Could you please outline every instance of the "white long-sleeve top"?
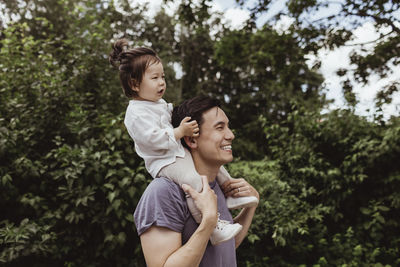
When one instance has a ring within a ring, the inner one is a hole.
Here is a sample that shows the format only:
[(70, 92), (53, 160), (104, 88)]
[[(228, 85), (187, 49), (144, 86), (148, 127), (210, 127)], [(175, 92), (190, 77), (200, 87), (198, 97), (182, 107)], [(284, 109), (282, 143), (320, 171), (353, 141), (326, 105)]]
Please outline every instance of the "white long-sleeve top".
[(157, 177), (158, 172), (164, 167), (176, 161), (176, 156), (180, 157), (184, 157), (185, 153), (182, 145), (179, 140), (178, 143), (175, 138), (172, 123), (171, 125), (172, 104), (168, 103), (163, 99), (156, 102), (148, 101), (130, 100), (126, 111), (124, 122), (129, 134), (134, 141), (137, 154), (144, 159), (146, 168), (153, 178)]

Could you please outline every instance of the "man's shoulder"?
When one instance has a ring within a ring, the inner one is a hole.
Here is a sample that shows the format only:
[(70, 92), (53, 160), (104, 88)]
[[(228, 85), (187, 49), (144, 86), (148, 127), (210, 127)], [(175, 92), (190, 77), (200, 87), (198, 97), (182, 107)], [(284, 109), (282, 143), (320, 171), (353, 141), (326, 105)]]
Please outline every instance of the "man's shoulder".
[(159, 194), (163, 195), (171, 193), (177, 193), (181, 194), (183, 191), (178, 185), (169, 179), (164, 177), (159, 177), (154, 179), (153, 179), (149, 185), (147, 187), (144, 193), (145, 194)]
[(134, 215), (135, 222), (138, 234), (140, 235), (153, 225), (165, 227), (177, 232), (182, 232), (186, 220), (189, 214), (184, 193), (177, 184), (166, 178), (155, 178), (149, 185), (148, 185), (139, 202), (135, 210)]
[(180, 186), (169, 179), (164, 177), (154, 178), (147, 187), (144, 192), (140, 200), (137, 208), (142, 205), (143, 206), (151, 206), (155, 205), (158, 206), (162, 206), (163, 208), (171, 206), (179, 206), (183, 209), (186, 204), (186, 199), (184, 191), (180, 187)]

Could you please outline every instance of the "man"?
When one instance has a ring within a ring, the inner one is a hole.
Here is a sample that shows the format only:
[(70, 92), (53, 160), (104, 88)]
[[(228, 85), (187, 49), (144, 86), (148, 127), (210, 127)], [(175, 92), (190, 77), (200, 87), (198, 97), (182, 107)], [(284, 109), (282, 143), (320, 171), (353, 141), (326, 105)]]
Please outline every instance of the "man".
[[(143, 195), (135, 211), (135, 221), (146, 262), (149, 267), (168, 266), (205, 266), (209, 267), (236, 266), (236, 257), (235, 250), (245, 238), (255, 212), (256, 207), (242, 209), (238, 216), (233, 221), (225, 202), (225, 197), (252, 196), (259, 198), (258, 192), (243, 179), (234, 179), (227, 182), (220, 188), (216, 181), (217, 174), (221, 166), (233, 160), (231, 147), (234, 136), (229, 127), (229, 121), (223, 110), (219, 106), (218, 102), (208, 97), (196, 97), (186, 101), (174, 110), (172, 117), (172, 122), (175, 128), (183, 118), (188, 116), (197, 121), (200, 129), (199, 137), (184, 137), (182, 144), (190, 150), (196, 169), (203, 179), (203, 190), (199, 193), (187, 185), (182, 185), (182, 189), (176, 184), (165, 178), (154, 179), (149, 185)], [(209, 243), (210, 236), (217, 222), (218, 216), (224, 220), (241, 224), (243, 228), (235, 238), (215, 246)], [(185, 193), (189, 194), (194, 200), (202, 215), (202, 220), (200, 224), (196, 224), (189, 211), (185, 199)]]

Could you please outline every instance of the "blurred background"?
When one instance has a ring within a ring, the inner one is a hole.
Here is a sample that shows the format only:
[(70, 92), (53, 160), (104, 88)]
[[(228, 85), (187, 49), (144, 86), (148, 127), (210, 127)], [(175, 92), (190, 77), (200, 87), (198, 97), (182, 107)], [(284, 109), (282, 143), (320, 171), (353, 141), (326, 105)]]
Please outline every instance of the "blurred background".
[(5, 266), (145, 266), (132, 214), (141, 195), (151, 178), (134, 149), (123, 123), (127, 102), (118, 80), (118, 72), (107, 62), (112, 43), (122, 37), (128, 38), (131, 46), (147, 46), (153, 48), (163, 60), (167, 83), (166, 100), (177, 105), (186, 99), (202, 93), (220, 99), (236, 136), (233, 146), (235, 160), (227, 166), (233, 177), (244, 177), (260, 191), (261, 201), (248, 236), (237, 251), (238, 266), (400, 266), (400, 167), (400, 91), (400, 15), (398, 1), (375, 0), (371, 1), (351, 0), (324, 1), (314, 0), (251, 0), (142, 1), (108, 0), (7, 0), (0, 5), (0, 263)]

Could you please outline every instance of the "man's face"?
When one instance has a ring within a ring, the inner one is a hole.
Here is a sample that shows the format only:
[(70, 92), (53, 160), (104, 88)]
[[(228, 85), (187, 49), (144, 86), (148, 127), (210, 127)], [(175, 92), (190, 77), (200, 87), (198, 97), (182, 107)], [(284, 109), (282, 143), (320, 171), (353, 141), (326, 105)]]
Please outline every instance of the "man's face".
[(203, 113), (203, 121), (200, 127), (200, 134), (197, 140), (197, 144), (196, 151), (202, 162), (211, 167), (218, 167), (233, 160), (232, 149), (232, 142), (235, 137), (229, 127), (229, 121), (223, 110), (217, 107), (215, 107)]

